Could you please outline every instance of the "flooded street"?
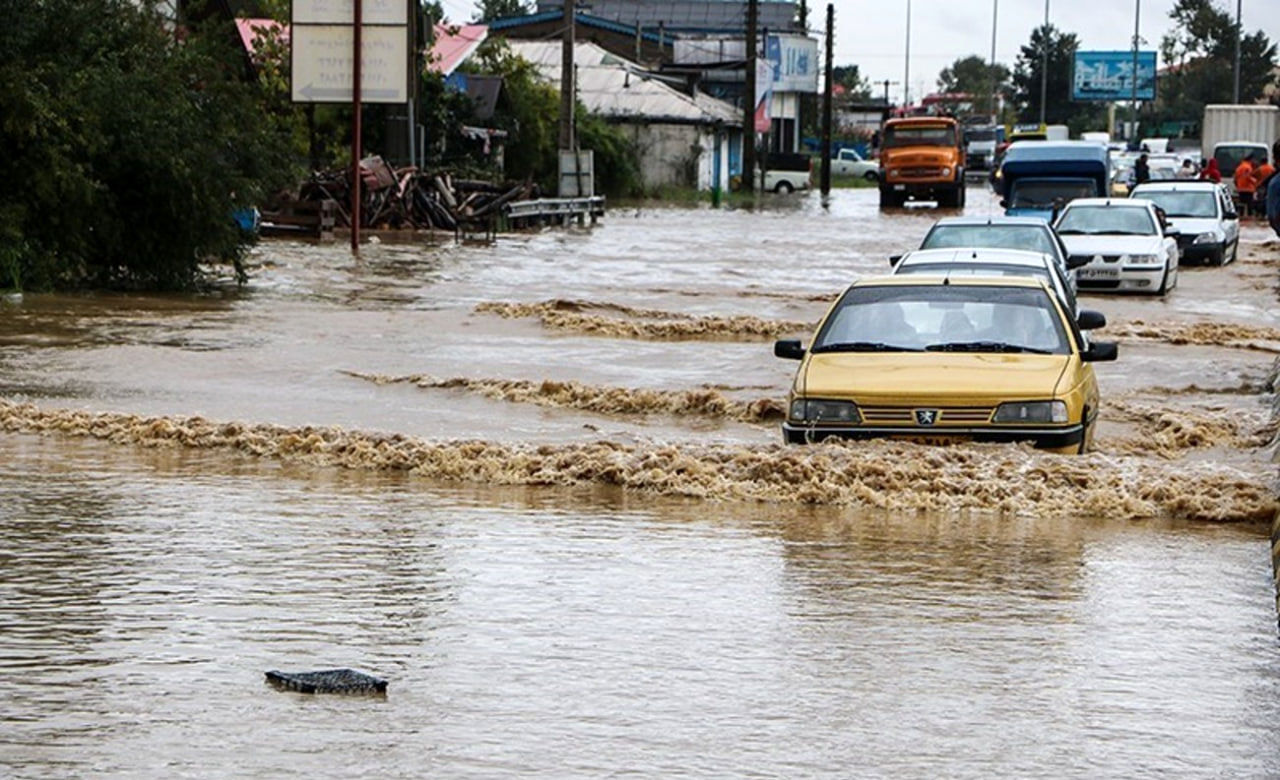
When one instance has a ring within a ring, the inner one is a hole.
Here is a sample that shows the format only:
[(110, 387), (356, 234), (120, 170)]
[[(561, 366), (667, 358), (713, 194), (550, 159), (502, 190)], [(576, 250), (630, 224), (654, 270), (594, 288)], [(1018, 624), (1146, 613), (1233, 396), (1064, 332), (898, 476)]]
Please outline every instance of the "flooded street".
[[(1010, 445), (924, 446), (893, 441), (783, 449), (777, 427), (795, 364), (772, 357), (773, 338), (804, 337), (848, 282), (889, 270), (888, 257), (915, 247), (941, 211), (879, 212), (875, 190), (838, 190), (828, 211), (815, 196), (771, 199), (762, 210), (615, 208), (598, 228), (502, 237), (495, 245), (379, 242), (353, 261), (346, 246), (269, 241), (254, 249), (251, 285), (198, 296), (29, 295), (0, 302), (0, 776), (775, 776), (1280, 776), (1280, 654), (1267, 530), (1278, 505), (1273, 381), (1280, 344), (1280, 245), (1258, 226), (1245, 227), (1239, 262), (1224, 268), (1185, 267), (1167, 298), (1085, 295), (1080, 304), (1107, 314), (1097, 338), (1120, 341), (1119, 361), (1097, 365), (1103, 407), (1095, 454), (1068, 458)], [(311, 697), (269, 689), (262, 672), (354, 666), (391, 679), (387, 698)], [(1000, 213), (989, 193), (972, 188), (966, 214)]]

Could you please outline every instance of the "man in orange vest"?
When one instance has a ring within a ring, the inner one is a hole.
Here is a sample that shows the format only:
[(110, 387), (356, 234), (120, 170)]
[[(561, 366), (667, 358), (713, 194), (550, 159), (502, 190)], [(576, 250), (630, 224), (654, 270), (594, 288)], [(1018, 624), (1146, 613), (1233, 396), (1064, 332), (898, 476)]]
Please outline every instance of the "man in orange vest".
[(1255, 156), (1251, 151), (1236, 168), (1233, 175), (1241, 216), (1248, 216), (1250, 207), (1253, 201), (1256, 186), (1254, 179), (1255, 167), (1254, 162)]
[(1267, 212), (1265, 206), (1267, 188), (1272, 177), (1276, 172), (1276, 168), (1264, 158), (1256, 168), (1253, 175), (1254, 200), (1253, 204), (1256, 212), (1266, 216)]

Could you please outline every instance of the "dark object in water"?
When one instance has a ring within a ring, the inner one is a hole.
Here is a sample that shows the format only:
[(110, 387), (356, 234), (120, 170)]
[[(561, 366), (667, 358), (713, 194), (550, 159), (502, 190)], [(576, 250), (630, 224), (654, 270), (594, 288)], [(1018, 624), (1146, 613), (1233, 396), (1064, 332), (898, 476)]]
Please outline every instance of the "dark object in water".
[(350, 669), (334, 669), (311, 672), (294, 673), (277, 671), (267, 671), (265, 675), (268, 682), (279, 688), (308, 694), (321, 693), (362, 694), (385, 694), (388, 684), (387, 680)]

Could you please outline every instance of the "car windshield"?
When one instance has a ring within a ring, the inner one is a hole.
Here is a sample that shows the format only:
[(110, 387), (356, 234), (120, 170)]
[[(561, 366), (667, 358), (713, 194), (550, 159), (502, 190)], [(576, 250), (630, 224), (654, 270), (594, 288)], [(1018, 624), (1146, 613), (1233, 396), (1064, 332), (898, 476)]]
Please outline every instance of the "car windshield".
[(1080, 206), (1068, 208), (1061, 217), (1056, 227), (1057, 231), (1060, 235), (1091, 235), (1095, 234), (1122, 235), (1156, 235), (1156, 228), (1147, 208), (1128, 206), (1099, 206)]
[(1057, 255), (1057, 248), (1047, 228), (1033, 225), (1014, 225), (980, 224), (976, 225), (936, 225), (926, 236), (920, 248), (925, 249), (948, 248), (990, 248), (1024, 250)]
[(992, 263), (975, 263), (957, 262), (935, 263), (914, 263), (908, 262), (900, 263), (894, 274), (962, 276), (1022, 277), (1039, 278), (1051, 281), (1047, 268), (1040, 266), (1028, 266)]
[(1168, 217), (1213, 218), (1217, 216), (1217, 195), (1211, 191), (1161, 191), (1142, 188), (1137, 190), (1133, 196), (1153, 202), (1164, 211)]
[(1011, 200), (1011, 208), (1025, 208), (1048, 209), (1062, 206), (1076, 198), (1091, 197), (1096, 195), (1094, 183), (1090, 180), (1043, 180), (1039, 181), (1019, 181), (1014, 183)]
[(855, 287), (846, 293), (826, 320), (810, 350), (816, 354), (830, 352), (908, 352), (935, 351), (1067, 354), (1070, 346), (1061, 320), (1047, 292), (1039, 288), (939, 284)]
[(944, 125), (920, 126), (890, 127), (886, 129), (883, 144), (883, 148), (890, 148), (921, 145), (930, 146), (956, 146), (955, 127)]

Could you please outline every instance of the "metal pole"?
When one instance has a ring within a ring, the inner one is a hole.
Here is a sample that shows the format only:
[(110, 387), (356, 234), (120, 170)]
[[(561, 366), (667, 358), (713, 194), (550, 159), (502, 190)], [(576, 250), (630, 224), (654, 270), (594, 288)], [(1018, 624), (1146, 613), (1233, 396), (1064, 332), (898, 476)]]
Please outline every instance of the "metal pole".
[(834, 30), (834, 3), (827, 3), (825, 65), (826, 71), (822, 123), (822, 163), (820, 181), (821, 192), (824, 206), (827, 202), (831, 187), (831, 172), (833, 96), (833, 52)]
[(1241, 100), (1241, 48), (1242, 26), (1241, 14), (1242, 0), (1237, 0), (1237, 7), (1235, 37), (1235, 48), (1233, 82), (1233, 103), (1239, 104)]
[(991, 72), (991, 104), (990, 109), (994, 124), (998, 122), (998, 79), (996, 73), (996, 55), (998, 12), (998, 0), (993, 0), (993, 15), (990, 62)]
[(352, 104), (353, 110), (352, 143), (351, 228), (351, 249), (353, 255), (358, 256), (359, 250), (361, 215), (361, 174), (360, 163), (362, 151), (361, 127), (362, 31), (362, 0), (353, 0), (353, 83)]
[(744, 112), (742, 162), (743, 166), (742, 179), (747, 192), (755, 192), (756, 188), (755, 110), (756, 100), (756, 62), (757, 50), (756, 29), (758, 17), (758, 9), (757, 0), (748, 0), (747, 4), (745, 58), (745, 78), (743, 102)]
[(1047, 99), (1047, 73), (1050, 41), (1049, 34), (1049, 10), (1050, 0), (1045, 0), (1045, 12), (1042, 42), (1041, 83), (1040, 110), (1040, 125), (1046, 125)]
[(1140, 36), (1139, 32), (1140, 10), (1140, 0), (1135, 0), (1135, 24), (1133, 42), (1133, 52), (1131, 82), (1132, 120), (1131, 134), (1129, 140), (1136, 140), (1138, 132), (1138, 101), (1137, 97), (1138, 83), (1138, 68)]
[(560, 101), (559, 150), (574, 150), (575, 73), (574, 60), (576, 17), (575, 0), (564, 0), (564, 22), (565, 26), (562, 39), (562, 51)]
[(911, 16), (911, 0), (907, 0), (906, 9), (906, 40), (905, 53), (904, 76), (904, 93), (903, 104), (904, 108), (910, 105), (910, 38)]

